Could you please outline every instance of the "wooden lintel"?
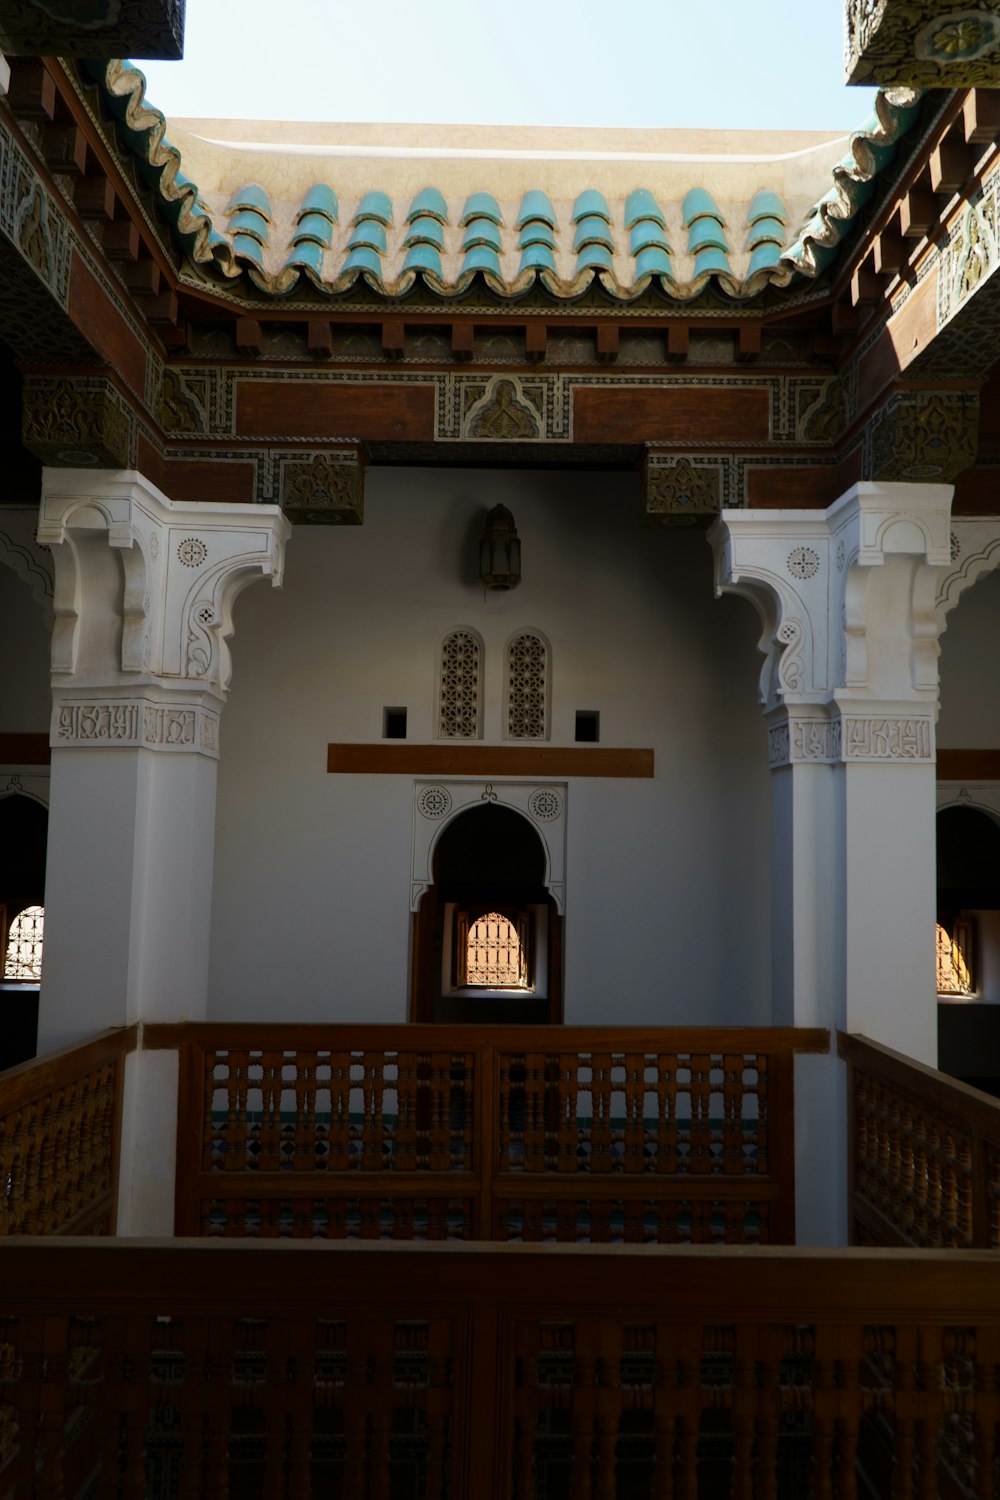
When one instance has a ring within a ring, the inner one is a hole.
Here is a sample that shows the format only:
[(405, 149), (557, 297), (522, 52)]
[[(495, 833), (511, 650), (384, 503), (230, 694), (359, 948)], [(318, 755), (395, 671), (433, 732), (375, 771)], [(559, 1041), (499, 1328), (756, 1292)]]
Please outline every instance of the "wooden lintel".
[(940, 142), (931, 155), (929, 161), (929, 174), (932, 191), (938, 194), (953, 193), (959, 190), (965, 181), (970, 169), (969, 154), (963, 140), (950, 135)]
[(936, 201), (933, 193), (927, 187), (914, 187), (902, 200), (900, 207), (900, 225), (902, 234), (908, 238), (922, 238), (927, 234), (936, 221), (938, 214)]
[(440, 743), (424, 745), (376, 743), (363, 744), (341, 743), (327, 746), (327, 772), (355, 774), (393, 774), (427, 776), (448, 776), (463, 775), (490, 778), (517, 776), (535, 778), (568, 777), (651, 778), (654, 774), (654, 750), (637, 748), (526, 746)]
[(110, 260), (123, 261), (136, 261), (139, 255), (140, 239), (138, 228), (130, 219), (122, 219), (107, 223), (102, 228), (101, 241), (105, 253)]
[(262, 345), (262, 331), (260, 322), (256, 319), (246, 318), (236, 318), (235, 323), (235, 342), (240, 353), (250, 355), (259, 355)]
[(994, 89), (974, 88), (968, 92), (963, 105), (963, 122), (966, 141), (970, 144), (987, 144), (1000, 137), (1000, 92)]
[(741, 323), (737, 329), (737, 344), (736, 355), (739, 360), (754, 359), (760, 355), (762, 344), (762, 324), (758, 321), (748, 323)]
[(47, 126), (42, 135), (41, 148), (44, 159), (54, 173), (85, 174), (87, 162), (87, 141), (82, 131), (74, 124)]
[(531, 322), (525, 326), (525, 348), (526, 356), (530, 359), (535, 360), (544, 358), (547, 351), (547, 343), (548, 331), (545, 323)]
[(598, 323), (596, 330), (596, 353), (599, 360), (611, 361), (617, 358), (619, 351), (619, 327), (614, 324)]
[(15, 766), (49, 765), (51, 754), (48, 733), (7, 732), (0, 734), (0, 764), (8, 767)]
[(453, 323), (451, 331), (451, 347), (454, 357), (461, 359), (471, 358), (474, 348), (474, 324), (466, 323)]
[(11, 58), (11, 78), (8, 94), (8, 102), (15, 115), (22, 119), (53, 120), (55, 116), (57, 96), (55, 80), (39, 59)]
[(391, 357), (399, 357), (403, 354), (405, 346), (405, 327), (402, 321), (387, 321), (382, 324), (381, 341), (383, 351)]
[(103, 173), (95, 173), (80, 178), (76, 184), (73, 197), (74, 207), (81, 218), (88, 220), (113, 220), (115, 211), (116, 197), (112, 183)]
[(938, 781), (954, 781), (975, 782), (1000, 781), (1000, 748), (949, 749), (938, 747), (936, 773)]
[(682, 359), (687, 358), (689, 351), (689, 325), (682, 323), (671, 323), (667, 330), (667, 354), (670, 359)]
[(875, 270), (873, 260), (869, 259), (855, 269), (851, 279), (851, 301), (854, 306), (876, 303), (881, 297), (881, 281)]

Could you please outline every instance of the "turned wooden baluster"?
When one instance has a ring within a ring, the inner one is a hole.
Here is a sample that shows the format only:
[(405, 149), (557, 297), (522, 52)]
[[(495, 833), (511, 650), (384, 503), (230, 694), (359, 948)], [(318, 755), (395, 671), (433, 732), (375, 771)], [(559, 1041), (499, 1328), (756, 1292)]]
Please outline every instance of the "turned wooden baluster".
[(697, 1465), (699, 1432), (703, 1400), (701, 1366), (705, 1330), (699, 1325), (681, 1325), (675, 1329), (672, 1335), (677, 1360), (678, 1384), (676, 1395), (679, 1434), (678, 1441), (677, 1500), (698, 1500), (698, 1480)]
[(41, 1462), (38, 1477), (37, 1500), (64, 1500), (63, 1446), (65, 1427), (65, 1412), (68, 1376), (68, 1317), (42, 1319), (41, 1346), (44, 1362), (44, 1373), (40, 1369), (39, 1396), (40, 1422), (37, 1443), (37, 1455)]
[(654, 1462), (651, 1490), (651, 1500), (674, 1500), (674, 1480), (675, 1438), (677, 1426), (677, 1406), (678, 1364), (676, 1352), (672, 1345), (673, 1332), (672, 1325), (666, 1322), (658, 1322), (655, 1326), (655, 1347), (654, 1380), (652, 1395), (653, 1415)]
[(596, 1500), (616, 1500), (616, 1455), (622, 1403), (621, 1368), (623, 1329), (621, 1321), (601, 1321), (598, 1327), (597, 1338), (598, 1355), (597, 1370), (596, 1422), (597, 1434), (597, 1467)]
[(367, 1392), (370, 1421), (370, 1447), (368, 1464), (369, 1482), (369, 1500), (390, 1500), (390, 1441), (395, 1400), (394, 1369), (395, 1328), (391, 1321), (380, 1320), (369, 1333), (371, 1381)]
[(831, 1464), (837, 1396), (834, 1384), (835, 1330), (818, 1325), (814, 1331), (812, 1411), (813, 1446), (811, 1470), (811, 1500), (833, 1500), (833, 1490)]
[(917, 1444), (919, 1459), (917, 1500), (938, 1500), (938, 1454), (943, 1415), (942, 1383), (941, 1379), (942, 1359), (942, 1328), (920, 1328), (918, 1339), (919, 1420), (917, 1426)]
[(757, 1443), (756, 1486), (752, 1492), (753, 1500), (777, 1500), (777, 1459), (779, 1430), (782, 1405), (782, 1395), (779, 1382), (781, 1358), (787, 1347), (788, 1340), (785, 1329), (777, 1325), (764, 1325), (758, 1332), (758, 1355), (760, 1372), (757, 1393)]
[(212, 1318), (209, 1323), (207, 1344), (208, 1374), (206, 1385), (207, 1443), (206, 1465), (207, 1469), (207, 1493), (215, 1500), (227, 1500), (229, 1492), (229, 1452), (234, 1374), (233, 1348), (234, 1330), (232, 1318)]
[(839, 1403), (837, 1481), (838, 1500), (857, 1500), (857, 1449), (862, 1407), (862, 1395), (860, 1377), (863, 1330), (859, 1327), (843, 1327), (838, 1331), (837, 1346), (839, 1369)]
[(355, 1317), (347, 1323), (346, 1340), (347, 1359), (344, 1399), (345, 1454), (343, 1500), (364, 1500), (365, 1490), (368, 1428), (368, 1407), (367, 1390), (369, 1379), (370, 1345), (371, 1333), (369, 1328)]
[(914, 1437), (918, 1400), (915, 1388), (917, 1337), (916, 1329), (900, 1325), (895, 1330), (895, 1349), (893, 1383), (894, 1397), (892, 1500), (913, 1500)]
[(1000, 1418), (1000, 1393), (997, 1388), (1000, 1375), (1000, 1329), (979, 1327), (975, 1331), (974, 1376), (974, 1488), (975, 1500), (995, 1500), (997, 1446), (996, 1441), (997, 1423)]
[(518, 1323), (516, 1338), (516, 1353), (518, 1378), (514, 1393), (514, 1410), (516, 1425), (515, 1471), (515, 1500), (535, 1500), (535, 1443), (542, 1399), (538, 1381), (538, 1325), (529, 1321)]
[(425, 1495), (427, 1500), (445, 1500), (445, 1484), (448, 1426), (452, 1410), (452, 1397), (450, 1377), (451, 1345), (451, 1326), (445, 1320), (433, 1320), (428, 1329), (428, 1354), (429, 1362), (426, 1413), (428, 1436), (428, 1452)]
[(597, 1413), (597, 1392), (596, 1383), (598, 1340), (596, 1324), (588, 1320), (577, 1319), (573, 1332), (573, 1384), (571, 1422), (572, 1442), (572, 1464), (570, 1488), (570, 1500), (591, 1500), (593, 1493), (593, 1470), (592, 1459)]
[(177, 1399), (182, 1419), (182, 1457), (180, 1473), (180, 1487), (182, 1495), (200, 1495), (203, 1491), (203, 1467), (206, 1383), (209, 1378), (208, 1361), (208, 1324), (205, 1318), (188, 1318), (183, 1321), (180, 1330), (184, 1355), (184, 1377)]
[(732, 1500), (754, 1500), (753, 1452), (756, 1399), (756, 1369), (758, 1350), (759, 1329), (752, 1325), (738, 1325), (736, 1335), (733, 1368), (733, 1445), (731, 1495)]

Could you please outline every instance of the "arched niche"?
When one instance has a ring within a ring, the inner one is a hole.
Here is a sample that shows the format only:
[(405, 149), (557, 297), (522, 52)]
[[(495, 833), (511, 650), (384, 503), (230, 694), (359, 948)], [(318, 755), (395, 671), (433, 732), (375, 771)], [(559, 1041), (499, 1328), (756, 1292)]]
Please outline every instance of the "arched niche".
[(562, 957), (562, 917), (549, 885), (550, 859), (546, 843), (527, 811), (493, 798), (479, 798), (451, 815), (432, 844), (428, 880), (413, 921), (412, 1019), (419, 1021), (470, 1022), (521, 1024), (550, 1022), (561, 1017)]

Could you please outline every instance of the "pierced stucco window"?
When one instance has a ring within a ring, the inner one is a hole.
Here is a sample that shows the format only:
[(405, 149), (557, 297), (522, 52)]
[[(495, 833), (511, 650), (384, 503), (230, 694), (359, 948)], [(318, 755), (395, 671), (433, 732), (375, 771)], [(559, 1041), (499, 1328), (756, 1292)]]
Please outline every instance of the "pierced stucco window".
[(479, 637), (471, 630), (459, 629), (446, 636), (442, 645), (440, 673), (438, 714), (438, 738), (478, 738), (480, 734), (481, 712), (482, 644)]
[(513, 637), (508, 644), (506, 656), (506, 736), (512, 739), (546, 739), (548, 734), (547, 712), (550, 668), (548, 643), (536, 632), (523, 632)]
[(39, 981), (41, 977), (43, 943), (44, 909), (40, 906), (32, 906), (22, 910), (11, 924), (7, 940), (3, 975), (4, 979)]

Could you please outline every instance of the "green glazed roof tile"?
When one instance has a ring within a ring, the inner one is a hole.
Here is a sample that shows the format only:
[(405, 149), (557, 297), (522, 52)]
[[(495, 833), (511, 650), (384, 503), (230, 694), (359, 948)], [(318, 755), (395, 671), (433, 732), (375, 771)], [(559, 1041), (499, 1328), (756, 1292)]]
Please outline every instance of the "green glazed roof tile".
[(719, 221), (712, 218), (703, 217), (695, 220), (690, 226), (688, 233), (688, 249), (691, 254), (708, 247), (714, 247), (727, 252), (729, 247), (726, 235)]
[(624, 222), (625, 230), (631, 230), (639, 221), (649, 220), (665, 229), (666, 220), (653, 193), (646, 188), (639, 188), (630, 193), (626, 200)]
[(555, 272), (556, 266), (553, 250), (545, 242), (535, 241), (525, 246), (520, 257), (519, 274), (528, 269), (544, 269)]
[(286, 262), (287, 266), (307, 268), (313, 271), (318, 278), (322, 276), (324, 257), (324, 250), (322, 245), (312, 240), (305, 240), (296, 245)]
[(672, 267), (669, 255), (665, 249), (655, 245), (649, 245), (640, 251), (635, 257), (635, 273), (637, 279), (650, 274), (658, 274), (672, 276)]
[(357, 224), (364, 219), (373, 219), (384, 225), (389, 225), (392, 221), (392, 199), (382, 191), (370, 191), (365, 194), (361, 200), (352, 222)]
[(488, 245), (478, 244), (468, 250), (464, 258), (462, 266), (462, 273), (478, 270), (491, 272), (498, 278), (502, 276), (499, 258), (496, 251)]
[(592, 267), (612, 270), (613, 262), (610, 248), (605, 244), (590, 242), (581, 249), (577, 258), (577, 273), (587, 268)]
[(781, 221), (773, 218), (762, 218), (751, 224), (745, 242), (745, 248), (753, 250), (759, 243), (772, 242), (782, 246), (785, 239), (785, 228)]
[(694, 187), (685, 195), (682, 206), (682, 221), (685, 229), (702, 217), (712, 218), (724, 225), (725, 221), (712, 196), (704, 187)]
[(307, 241), (313, 241), (322, 246), (328, 248), (332, 245), (333, 225), (327, 216), (317, 213), (309, 213), (300, 217), (291, 237), (291, 243), (298, 244)]
[(423, 215), (411, 219), (404, 241), (404, 248), (421, 243), (431, 245), (439, 251), (444, 248), (444, 227), (438, 219)]
[(601, 192), (595, 189), (586, 189), (578, 195), (575, 201), (571, 215), (571, 222), (575, 224), (586, 217), (597, 216), (610, 223), (611, 217), (605, 197)]
[(376, 250), (381, 254), (385, 253), (387, 246), (387, 236), (384, 224), (378, 220), (367, 218), (357, 223), (347, 242), (348, 250), (360, 246), (366, 246)]
[(336, 193), (327, 183), (316, 183), (309, 188), (303, 198), (298, 215), (300, 219), (309, 214), (321, 214), (335, 224), (339, 219), (339, 207)]
[(555, 232), (547, 222), (537, 219), (533, 219), (524, 223), (519, 235), (519, 248), (526, 248), (532, 245), (543, 245), (555, 249), (556, 239)]
[(754, 250), (750, 258), (747, 275), (747, 280), (759, 271), (777, 265), (781, 256), (781, 247), (770, 240), (759, 244)]
[(466, 200), (459, 223), (463, 227), (472, 220), (478, 218), (488, 219), (498, 226), (503, 222), (500, 208), (497, 200), (490, 192), (480, 191), (470, 195)]
[(573, 241), (573, 250), (577, 251), (589, 244), (593, 243), (603, 245), (610, 249), (614, 246), (610, 225), (605, 219), (594, 216), (589, 216), (580, 220), (577, 224)]
[(272, 208), (269, 194), (263, 186), (255, 183), (249, 183), (235, 190), (231, 196), (225, 211), (227, 215), (241, 209), (253, 210), (269, 220), (272, 216)]
[(264, 269), (263, 253), (259, 240), (247, 234), (239, 233), (232, 237), (232, 249), (235, 254), (253, 261), (260, 269)]
[(695, 257), (695, 276), (699, 277), (708, 272), (717, 272), (722, 274), (731, 275), (731, 269), (728, 258), (724, 251), (715, 245), (710, 245), (698, 251)]
[(228, 227), (231, 234), (240, 234), (252, 236), (262, 244), (268, 243), (269, 237), (268, 221), (259, 213), (246, 210), (240, 210), (234, 214), (230, 220)]
[(484, 245), (498, 252), (502, 247), (501, 231), (493, 221), (485, 218), (478, 217), (468, 222), (463, 236), (462, 249), (466, 250), (478, 245)]
[(773, 218), (778, 220), (783, 224), (788, 223), (788, 212), (780, 195), (775, 191), (767, 189), (762, 189), (755, 194), (751, 201), (747, 215), (747, 222), (752, 225), (764, 218)]
[(540, 220), (554, 230), (557, 226), (557, 217), (550, 199), (546, 193), (540, 190), (530, 190), (523, 195), (515, 227), (520, 229), (530, 220)]
[(448, 212), (447, 203), (441, 191), (434, 187), (427, 187), (415, 195), (411, 203), (407, 219), (408, 223), (420, 216), (430, 216), (445, 224), (448, 219)]
[(351, 249), (344, 263), (343, 271), (358, 270), (369, 271), (381, 280), (382, 270), (380, 255), (370, 245), (359, 245)]
[(409, 250), (403, 264), (403, 271), (416, 270), (430, 271), (440, 278), (443, 274), (440, 251), (433, 245), (423, 241), (414, 244)]
[(643, 219), (634, 224), (629, 234), (629, 250), (632, 255), (636, 255), (646, 248), (655, 246), (666, 250), (670, 249), (663, 226), (649, 219)]

